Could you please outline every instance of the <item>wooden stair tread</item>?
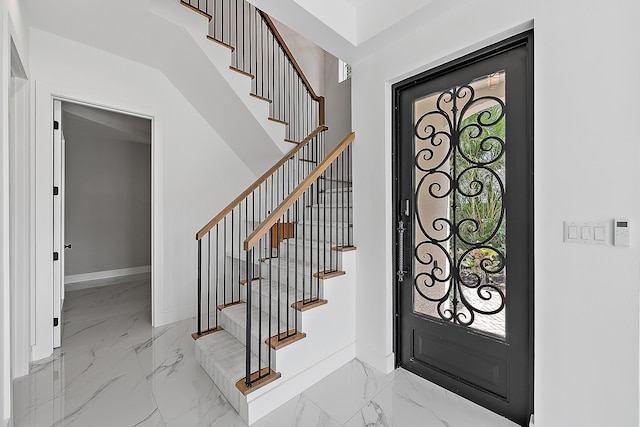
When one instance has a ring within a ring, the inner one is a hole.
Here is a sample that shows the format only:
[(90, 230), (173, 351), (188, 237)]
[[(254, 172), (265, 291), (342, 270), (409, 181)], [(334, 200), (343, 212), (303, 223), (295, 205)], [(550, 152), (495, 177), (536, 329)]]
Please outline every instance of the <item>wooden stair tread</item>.
[(188, 2), (181, 0), (180, 3), (184, 6), (201, 15), (205, 17), (210, 21), (211, 21), (213, 17), (209, 14), (201, 10), (197, 7), (192, 5)]
[(337, 247), (333, 247), (332, 250), (338, 252), (346, 252), (353, 251), (357, 249), (355, 246), (335, 246)]
[(263, 375), (265, 376), (253, 383), (251, 387), (247, 387), (245, 383), (246, 377), (239, 380), (236, 384), (236, 386), (241, 393), (246, 396), (248, 394), (276, 380), (282, 376), (279, 372), (275, 372), (269, 368), (264, 368), (259, 371), (261, 372), (256, 371), (249, 377), (253, 380)]
[(196, 340), (205, 336), (224, 330), (221, 326), (217, 326), (201, 333), (195, 332), (191, 334), (192, 338)]
[(208, 34), (207, 39), (220, 45), (229, 49), (232, 52), (236, 51), (234, 47), (223, 42), (209, 35)]
[(255, 98), (266, 102), (270, 103), (274, 102), (271, 99), (264, 97), (261, 96), (251, 92), (249, 94), (250, 96)]
[[(244, 285), (243, 286), (247, 284), (247, 280), (245, 279), (243, 279), (239, 281), (240, 285)], [(262, 278), (258, 276), (255, 277), (251, 280), (254, 281), (259, 280)], [(264, 279), (263, 277), (262, 279)]]
[(344, 275), (347, 273), (343, 271), (335, 270), (337, 271), (319, 272), (315, 273), (313, 276), (322, 280), (328, 279)]
[(275, 335), (266, 340), (265, 339), (265, 344), (269, 345), (272, 349), (277, 350), (281, 348), (285, 347), (306, 337), (306, 334), (295, 330), (296, 329), (292, 329), (288, 332), (283, 332), (278, 335)]
[(318, 299), (314, 300), (309, 299), (305, 300), (302, 300), (292, 304), (292, 308), (302, 312), (318, 307), (324, 305), (328, 303), (328, 301), (323, 299)]
[(273, 117), (269, 117), (268, 120), (288, 126), (290, 124), (287, 122)]
[(244, 303), (244, 301), (239, 300), (234, 302), (218, 305), (217, 308), (220, 312), (221, 311), (227, 308), (235, 306)]
[(295, 144), (297, 145), (301, 143), (298, 141), (296, 141), (285, 138), (284, 141), (290, 143)]
[(255, 77), (255, 76), (245, 71), (233, 66), (229, 66), (229, 69), (251, 78), (252, 79), (256, 78)]

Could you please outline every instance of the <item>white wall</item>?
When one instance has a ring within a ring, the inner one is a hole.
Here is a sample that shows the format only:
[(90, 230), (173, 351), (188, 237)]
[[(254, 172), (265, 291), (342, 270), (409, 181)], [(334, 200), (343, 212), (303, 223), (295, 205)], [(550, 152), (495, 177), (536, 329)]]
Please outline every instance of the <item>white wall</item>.
[(326, 121), (329, 128), (327, 132), (326, 143), (326, 150), (329, 150), (340, 142), (352, 129), (351, 98), (351, 78), (341, 82), (338, 82), (339, 59), (325, 51), (324, 71), (325, 81), (325, 107)]
[(274, 19), (273, 21), (317, 95), (325, 97), (325, 122), (329, 129), (326, 134), (326, 150), (328, 151), (340, 142), (351, 130), (351, 84), (350, 80), (338, 83), (338, 59), (317, 45), (284, 24)]
[[(520, 1), (495, 0), (479, 3), (467, 0), (458, 2), (439, 2), (404, 21), (402, 37), (381, 41), (374, 54), (353, 63), (354, 166), (355, 242), (358, 248), (357, 340), (359, 357), (384, 371), (393, 368), (393, 292), (392, 249), (393, 245), (391, 148), (392, 140), (390, 84), (505, 37), (502, 32), (535, 20), (535, 317), (535, 403), (536, 427), (594, 426), (638, 426), (638, 402), (640, 201), (636, 183), (640, 181), (639, 148), (633, 131), (638, 115), (640, 60), (637, 49), (640, 32), (636, 22), (638, 5), (630, 1), (592, 2), (536, 0)], [(632, 227), (631, 248), (579, 246), (562, 243), (562, 220), (610, 220), (617, 216), (629, 217)]]
[(10, 363), (11, 346), (10, 337), (11, 318), (10, 313), (10, 286), (9, 253), (9, 140), (8, 124), (10, 56), (8, 24), (8, 13), (3, 9), (0, 18), (0, 74), (0, 119), (2, 123), (0, 138), (0, 422), (2, 426), (6, 425), (11, 415), (11, 386)]
[(311, 86), (318, 96), (322, 96), (325, 92), (325, 78), (324, 71), (325, 51), (318, 46), (277, 20), (272, 19), (282, 37), (307, 78)]
[(152, 166), (152, 238), (153, 322), (156, 326), (194, 316), (196, 303), (196, 231), (220, 209), (256, 178), (167, 79), (157, 70), (90, 47), (37, 30), (31, 29), (31, 77), (36, 83), (36, 192), (37, 274), (36, 321), (38, 325), (34, 358), (46, 357), (51, 351), (52, 343), (50, 323), (51, 315), (51, 205), (51, 146), (50, 141), (52, 109), (51, 102), (52, 95), (136, 113), (153, 119)]
[[(151, 144), (112, 140), (108, 135), (93, 127), (85, 131), (76, 126), (77, 120), (66, 120), (72, 115), (63, 115), (62, 127), (65, 137), (66, 150), (65, 173), (65, 244), (72, 244), (71, 249), (65, 250), (65, 276), (131, 268), (151, 265)], [(152, 122), (147, 121), (149, 129)]]
[[(14, 352), (13, 346), (16, 336), (15, 322), (11, 312), (11, 276), (15, 277), (16, 272), (11, 270), (11, 253), (10, 222), (11, 212), (15, 212), (9, 200), (16, 200), (16, 196), (10, 197), (10, 191), (15, 179), (10, 180), (10, 111), (11, 39), (13, 39), (17, 49), (17, 53), (21, 55), (26, 70), (28, 70), (28, 64), (25, 59), (27, 55), (28, 39), (26, 32), (26, 18), (22, 15), (21, 4), (16, 0), (0, 0), (0, 426), (7, 425), (11, 416), (12, 389), (11, 385), (12, 373), (12, 359), (17, 355), (26, 356), (27, 349), (21, 347)], [(18, 111), (11, 111), (11, 118), (18, 117), (14, 124), (23, 118)], [(29, 197), (29, 193), (19, 196), (20, 202)], [(20, 92), (19, 88), (15, 87), (13, 93)], [(20, 360), (20, 365), (24, 367), (24, 360)]]

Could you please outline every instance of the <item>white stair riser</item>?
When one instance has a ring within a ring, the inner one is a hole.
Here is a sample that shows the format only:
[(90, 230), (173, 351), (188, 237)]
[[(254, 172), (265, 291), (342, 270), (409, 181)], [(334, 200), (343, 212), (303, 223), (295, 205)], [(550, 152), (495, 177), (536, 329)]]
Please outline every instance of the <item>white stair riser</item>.
[[(278, 305), (279, 304), (282, 317), (286, 316), (286, 310), (288, 310), (290, 318), (297, 315), (297, 311), (290, 306), (295, 302), (303, 297), (301, 291), (296, 299), (295, 294), (295, 290), (290, 291), (289, 301), (287, 301), (286, 295), (281, 295), (279, 303), (278, 300), (278, 296), (276, 292), (272, 291), (271, 299), (269, 297), (268, 290), (265, 285), (263, 288), (262, 299), (260, 296), (258, 281), (253, 281), (251, 287), (252, 301), (251, 299), (252, 306), (260, 308), (264, 311), (269, 311), (269, 302), (271, 301), (271, 309), (274, 314), (277, 313)], [(242, 286), (241, 293), (243, 301), (246, 301), (247, 286)], [(262, 306), (260, 306), (260, 298), (262, 301)], [(301, 325), (299, 322), (299, 328)]]
[(297, 224), (297, 232), (300, 237), (304, 236), (304, 240), (322, 241), (326, 242), (328, 247), (342, 245), (344, 240), (345, 245), (349, 240), (353, 241), (353, 228), (345, 224), (335, 225), (337, 224), (326, 225), (326, 233), (323, 223), (318, 228), (318, 224), (314, 222), (314, 223)]

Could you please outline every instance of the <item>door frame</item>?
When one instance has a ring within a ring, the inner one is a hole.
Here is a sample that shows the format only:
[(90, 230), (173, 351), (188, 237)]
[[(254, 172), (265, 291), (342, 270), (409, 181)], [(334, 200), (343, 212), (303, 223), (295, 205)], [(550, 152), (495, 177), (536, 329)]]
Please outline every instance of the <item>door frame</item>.
[(163, 172), (164, 158), (163, 131), (162, 126), (164, 115), (163, 110), (152, 104), (139, 104), (125, 97), (112, 97), (84, 88), (76, 89), (63, 84), (54, 84), (41, 80), (32, 80), (31, 90), (34, 95), (32, 111), (36, 118), (34, 122), (34, 150), (32, 154), (32, 161), (37, 166), (30, 172), (34, 188), (32, 211), (35, 218), (34, 238), (40, 243), (35, 247), (34, 265), (35, 292), (31, 295), (33, 342), (31, 360), (37, 360), (50, 356), (53, 351), (53, 331), (52, 327), (53, 311), (53, 259), (52, 254), (53, 240), (46, 237), (52, 234), (52, 182), (53, 148), (50, 142), (53, 134), (53, 99), (121, 113), (151, 120), (151, 279), (152, 287), (151, 322), (153, 326), (164, 324), (165, 320), (164, 305), (164, 282), (162, 272), (162, 260), (164, 256)]
[(393, 325), (393, 348), (395, 360), (393, 364), (396, 368), (400, 367), (400, 326), (400, 288), (396, 273), (399, 268), (398, 262), (399, 248), (396, 230), (399, 219), (399, 164), (398, 150), (400, 125), (398, 93), (402, 87), (413, 84), (419, 80), (434, 78), (476, 62), (499, 53), (512, 46), (526, 44), (528, 52), (528, 59), (526, 67), (527, 77), (526, 97), (528, 145), (527, 150), (529, 175), (527, 184), (528, 196), (528, 203), (526, 209), (528, 217), (527, 226), (529, 260), (528, 265), (528, 307), (529, 311), (528, 322), (528, 392), (528, 413), (533, 415), (534, 407), (534, 313), (535, 309), (534, 244), (534, 100), (534, 31), (531, 29), (479, 49), (425, 71), (403, 79), (391, 86), (392, 107), (392, 138), (391, 142), (392, 164), (392, 190), (393, 270), (393, 308), (394, 312)]
[[(156, 264), (153, 257), (154, 239), (154, 156), (153, 148), (154, 142), (154, 118), (146, 115), (132, 112), (117, 108), (100, 105), (93, 103), (52, 95), (52, 104), (56, 102), (60, 102), (60, 132), (61, 146), (60, 171), (61, 175), (60, 186), (61, 205), (59, 223), (60, 234), (59, 238), (60, 242), (58, 250), (60, 255), (60, 296), (63, 304), (64, 303), (66, 288), (64, 279), (65, 277), (64, 269), (65, 245), (65, 233), (66, 215), (65, 210), (66, 172), (66, 155), (65, 140), (63, 130), (64, 124), (62, 118), (64, 103), (69, 103), (144, 119), (150, 121), (151, 129), (151, 206), (150, 219), (152, 232), (150, 244), (152, 253), (151, 258), (151, 269), (152, 273), (151, 286), (152, 291), (151, 302), (151, 320), (153, 325), (155, 307), (154, 298), (154, 267)], [(61, 304), (59, 313), (60, 325), (60, 344), (62, 339), (63, 306)], [(52, 119), (55, 120), (56, 109), (54, 104), (52, 108), (53, 114)], [(52, 137), (55, 138), (55, 129), (52, 128)], [(56, 340), (54, 335), (54, 348), (56, 348)], [(55, 166), (55, 152), (54, 154), (54, 168)], [(54, 237), (54, 251), (56, 250)], [(54, 223), (54, 232), (56, 226)]]

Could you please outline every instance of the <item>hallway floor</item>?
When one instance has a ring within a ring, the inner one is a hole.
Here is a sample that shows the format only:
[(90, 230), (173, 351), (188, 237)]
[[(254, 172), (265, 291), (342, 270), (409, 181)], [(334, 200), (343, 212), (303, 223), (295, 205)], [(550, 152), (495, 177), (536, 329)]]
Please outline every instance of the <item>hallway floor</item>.
[[(113, 285), (68, 292), (65, 300), (63, 341), (52, 357), (31, 364), (31, 374), (14, 381), (14, 427), (64, 426), (95, 427), (103, 426), (118, 427), (146, 426), (151, 427), (233, 427), (246, 426), (194, 359), (194, 342), (190, 335), (195, 329), (195, 320), (188, 320), (157, 328), (151, 328), (151, 288), (149, 275), (140, 275), (117, 281)], [(368, 426), (479, 427), (512, 427), (516, 425), (464, 399), (401, 369), (385, 375), (355, 359), (254, 424), (258, 427)]]

